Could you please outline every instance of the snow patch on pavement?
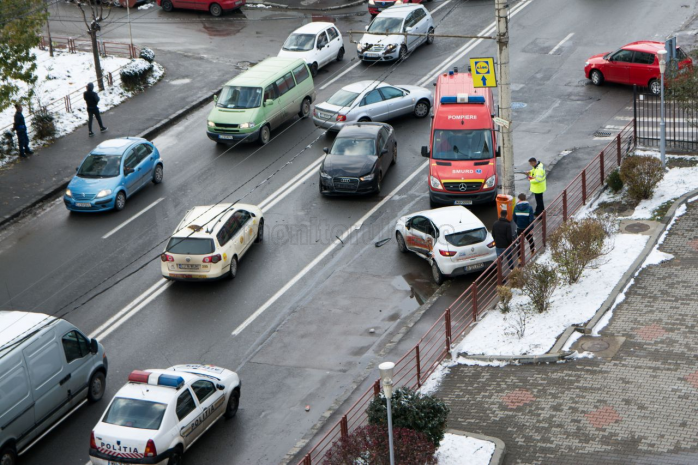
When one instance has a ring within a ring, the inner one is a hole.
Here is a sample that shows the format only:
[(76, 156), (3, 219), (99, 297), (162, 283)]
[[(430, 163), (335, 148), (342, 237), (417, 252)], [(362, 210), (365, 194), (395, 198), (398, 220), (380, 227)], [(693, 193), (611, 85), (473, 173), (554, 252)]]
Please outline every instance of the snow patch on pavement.
[(493, 442), (455, 434), (446, 433), (436, 453), (437, 461), (439, 465), (461, 465), (465, 464), (472, 465), (488, 465), (496, 448)]
[(147, 3), (138, 7), (138, 10), (146, 10), (155, 7), (155, 3), (153, 2), (149, 3)]

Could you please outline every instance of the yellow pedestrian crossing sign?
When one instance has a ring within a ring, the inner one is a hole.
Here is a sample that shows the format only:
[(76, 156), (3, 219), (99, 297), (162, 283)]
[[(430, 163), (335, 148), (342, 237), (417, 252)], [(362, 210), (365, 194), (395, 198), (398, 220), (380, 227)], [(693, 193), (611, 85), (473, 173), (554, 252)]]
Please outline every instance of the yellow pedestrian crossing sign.
[(490, 57), (484, 58), (470, 58), (470, 69), (471, 69), (474, 87), (478, 88), (487, 87), (497, 87), (494, 63), (494, 58)]

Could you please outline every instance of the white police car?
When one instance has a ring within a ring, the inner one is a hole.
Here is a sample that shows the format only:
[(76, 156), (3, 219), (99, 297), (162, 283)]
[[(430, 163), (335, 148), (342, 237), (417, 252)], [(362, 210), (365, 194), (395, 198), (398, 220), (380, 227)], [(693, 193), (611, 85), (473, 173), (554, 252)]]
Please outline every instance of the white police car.
[(211, 365), (189, 364), (163, 369), (135, 370), (129, 375), (127, 384), (120, 389), (112, 400), (104, 415), (91, 433), (89, 454), (93, 465), (154, 464), (181, 465), (184, 452), (221, 417), (233, 418), (238, 410), (241, 383), (237, 374), (229, 370)]
[(399, 252), (411, 251), (430, 262), (433, 280), (438, 284), (442, 283), (445, 277), (460, 275), (483, 270), (497, 258), (493, 238), (484, 225), (472, 212), (461, 206), (450, 206), (419, 212), (400, 218), (396, 225), (396, 236)]

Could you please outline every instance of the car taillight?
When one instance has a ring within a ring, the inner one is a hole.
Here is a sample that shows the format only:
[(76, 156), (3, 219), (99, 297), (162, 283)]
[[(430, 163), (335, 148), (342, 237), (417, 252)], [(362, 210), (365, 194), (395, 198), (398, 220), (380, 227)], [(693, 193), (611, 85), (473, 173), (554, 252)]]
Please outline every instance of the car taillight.
[(208, 256), (203, 259), (203, 263), (217, 263), (222, 260), (222, 258), (220, 254), (215, 254), (217, 255)]
[(164, 262), (172, 262), (174, 261), (174, 257), (168, 254), (164, 253), (162, 254), (161, 255), (161, 261)]
[(336, 121), (346, 121), (346, 115), (344, 115), (338, 114), (336, 117)]
[(455, 255), (456, 255), (456, 253), (455, 251), (451, 251), (443, 250), (439, 249), (439, 252), (442, 256), (451, 257)]
[(487, 245), (488, 248), (494, 248), (495, 246), (495, 242), (493, 241), (488, 244)]
[(156, 457), (157, 453), (156, 448), (152, 439), (148, 440), (148, 441), (144, 451), (144, 457)]
[(92, 431), (90, 437), (90, 448), (93, 449), (97, 449), (95, 438), (94, 431)]

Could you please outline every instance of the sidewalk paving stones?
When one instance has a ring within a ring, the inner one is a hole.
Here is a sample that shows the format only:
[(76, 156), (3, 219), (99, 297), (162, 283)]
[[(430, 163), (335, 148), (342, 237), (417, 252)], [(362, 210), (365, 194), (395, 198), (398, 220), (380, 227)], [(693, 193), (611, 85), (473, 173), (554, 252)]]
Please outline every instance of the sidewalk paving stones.
[(693, 245), (698, 239), (698, 203), (688, 203), (686, 214), (678, 218), (659, 249), (675, 258), (643, 269), (635, 279), (623, 302), (616, 307), (609, 324), (600, 332), (603, 338), (617, 337), (622, 343), (613, 357), (582, 358), (566, 363), (496, 367), (458, 365), (451, 368), (435, 395), (444, 399), (452, 410), (449, 420), (449, 427), (501, 438), (508, 448), (505, 463), (516, 464), (698, 464), (698, 368), (698, 337), (695, 332), (698, 309), (698, 252)]

